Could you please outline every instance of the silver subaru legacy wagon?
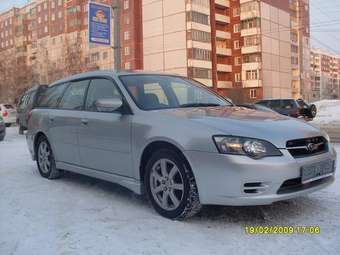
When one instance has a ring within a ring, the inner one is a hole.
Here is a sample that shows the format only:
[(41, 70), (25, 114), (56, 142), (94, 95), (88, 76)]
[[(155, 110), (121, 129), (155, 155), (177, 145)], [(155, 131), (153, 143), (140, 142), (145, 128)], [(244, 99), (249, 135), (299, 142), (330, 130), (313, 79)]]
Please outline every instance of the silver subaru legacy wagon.
[(173, 219), (182, 219), (198, 213), (202, 205), (225, 205), (244, 206), (269, 204), (273, 202), (311, 193), (325, 187), (335, 181), (336, 153), (329, 142), (328, 135), (305, 122), (271, 112), (263, 112), (237, 107), (195, 81), (179, 76), (147, 73), (98, 71), (74, 76), (51, 84), (38, 103), (38, 107), (31, 112), (29, 121), (27, 137), (28, 146), (33, 159), (37, 161), (39, 172), (45, 178), (53, 179), (61, 176), (64, 171), (74, 172), (120, 184), (138, 194), (146, 194), (157, 212), (165, 217)]

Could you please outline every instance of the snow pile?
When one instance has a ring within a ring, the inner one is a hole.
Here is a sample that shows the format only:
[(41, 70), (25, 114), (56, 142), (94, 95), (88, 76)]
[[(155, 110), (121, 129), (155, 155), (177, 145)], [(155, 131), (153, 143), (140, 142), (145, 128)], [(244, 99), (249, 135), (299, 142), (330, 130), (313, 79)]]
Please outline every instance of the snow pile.
[(320, 124), (340, 124), (340, 100), (323, 100), (313, 103), (316, 105), (318, 112), (314, 120), (313, 119), (313, 123)]

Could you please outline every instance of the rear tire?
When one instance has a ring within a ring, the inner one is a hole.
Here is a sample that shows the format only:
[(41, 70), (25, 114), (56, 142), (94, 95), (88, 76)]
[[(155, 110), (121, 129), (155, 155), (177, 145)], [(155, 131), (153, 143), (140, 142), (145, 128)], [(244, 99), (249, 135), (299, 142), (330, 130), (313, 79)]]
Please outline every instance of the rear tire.
[(11, 123), (6, 123), (5, 125), (6, 127), (10, 127), (11, 125)]
[(46, 137), (42, 136), (38, 139), (36, 152), (37, 158), (37, 164), (40, 175), (45, 178), (50, 179), (55, 179), (60, 177), (62, 173), (61, 171), (56, 168), (56, 165), (52, 149)]
[(25, 130), (23, 126), (20, 125), (19, 128), (19, 134), (22, 135), (24, 134), (24, 130)]
[(175, 220), (181, 220), (193, 216), (199, 212), (201, 208), (198, 192), (194, 176), (183, 156), (171, 150), (165, 149), (161, 149), (151, 157), (146, 166), (144, 182), (147, 195), (152, 205), (157, 212), (164, 217)]
[(317, 113), (317, 108), (313, 103), (311, 106), (310, 104), (310, 108), (309, 106), (307, 117), (311, 118), (312, 119), (316, 117)]

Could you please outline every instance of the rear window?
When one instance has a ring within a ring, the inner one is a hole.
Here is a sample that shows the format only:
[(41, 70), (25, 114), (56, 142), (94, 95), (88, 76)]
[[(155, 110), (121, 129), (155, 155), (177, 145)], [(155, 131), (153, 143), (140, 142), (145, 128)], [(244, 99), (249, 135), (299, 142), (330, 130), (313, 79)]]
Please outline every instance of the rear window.
[(57, 85), (50, 87), (42, 94), (38, 104), (38, 107), (43, 108), (56, 108), (58, 103), (60, 100), (62, 96), (64, 91), (68, 85), (68, 83), (64, 83), (64, 84)]
[(13, 106), (9, 104), (5, 104), (4, 107), (7, 109), (14, 109), (14, 107)]

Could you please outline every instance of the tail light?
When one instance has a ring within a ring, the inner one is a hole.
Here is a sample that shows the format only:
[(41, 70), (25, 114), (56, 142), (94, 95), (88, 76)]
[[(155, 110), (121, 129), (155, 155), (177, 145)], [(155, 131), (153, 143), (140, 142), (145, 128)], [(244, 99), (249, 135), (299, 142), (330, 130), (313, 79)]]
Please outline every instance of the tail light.
[(3, 117), (7, 117), (8, 116), (8, 112), (6, 111), (5, 110), (2, 114)]

